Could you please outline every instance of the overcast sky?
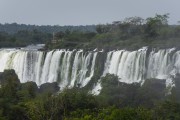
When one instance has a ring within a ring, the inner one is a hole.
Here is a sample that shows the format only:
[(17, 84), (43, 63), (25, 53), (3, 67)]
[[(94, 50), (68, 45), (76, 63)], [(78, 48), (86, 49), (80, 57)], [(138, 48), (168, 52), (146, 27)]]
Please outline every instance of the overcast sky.
[(138, 16), (144, 18), (150, 17), (156, 14), (161, 14), (170, 13), (170, 17), (169, 22), (171, 24), (176, 24), (180, 19), (180, 0), (0, 0), (0, 23), (12, 23), (14, 22), (26, 24), (47, 25), (80, 25), (106, 23), (110, 23), (113, 21), (122, 20), (126, 17)]

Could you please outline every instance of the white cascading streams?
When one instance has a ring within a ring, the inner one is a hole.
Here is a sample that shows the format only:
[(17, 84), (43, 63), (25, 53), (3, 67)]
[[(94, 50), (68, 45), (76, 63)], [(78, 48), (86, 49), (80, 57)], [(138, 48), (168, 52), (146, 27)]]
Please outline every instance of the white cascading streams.
[[(122, 50), (111, 52), (109, 52), (107, 56), (107, 60), (105, 64), (105, 70), (104, 74), (108, 73), (117, 75), (119, 78), (121, 82), (131, 83), (136, 82), (140, 82), (144, 79), (145, 71), (146, 52), (148, 50), (146, 48), (135, 51), (131, 51), (133, 52)], [(109, 57), (112, 56), (111, 58)]]
[(5, 50), (1, 50), (0, 55), (0, 72), (3, 72), (5, 68), (6, 69), (9, 69), (7, 68), (11, 67), (11, 63), (13, 62), (13, 54), (17, 52), (16, 51), (12, 51), (6, 52)]
[(72, 68), (71, 81), (69, 87), (72, 88), (74, 86), (75, 82), (78, 77), (79, 76), (78, 71), (80, 68), (82, 60), (81, 61), (81, 56), (83, 51), (81, 49), (79, 52), (78, 50), (76, 54), (75, 55), (75, 56)]
[(114, 53), (113, 51), (112, 58), (111, 59), (109, 68), (108, 72), (111, 74), (113, 74), (117, 75), (119, 62), (121, 58), (121, 56), (123, 52), (124, 51), (115, 51)]
[(28, 52), (17, 52), (13, 54), (8, 58), (11, 59), (12, 63), (12, 65), (8, 64), (10, 65), (7, 64), (9, 63), (5, 63), (9, 66), (11, 66), (11, 67), (7, 68), (4, 69), (12, 69), (10, 68), (12, 67), (16, 72), (18, 76), (21, 81), (22, 83), (23, 81), (23, 83), (27, 81), (26, 79), (27, 79), (24, 73), (25, 66), (24, 65), (26, 64), (25, 61), (27, 53)]
[(79, 76), (78, 84), (81, 86), (82, 86), (81, 82), (82, 84), (83, 80), (85, 80), (87, 73), (89, 69), (88, 68), (90, 64), (91, 56), (92, 58), (92, 53), (88, 53), (87, 57), (86, 55), (83, 55), (81, 59), (82, 59), (82, 63), (81, 68), (79, 74), (80, 78)]
[(35, 81), (33, 82), (36, 82), (39, 87), (41, 84), (41, 79), (42, 67), (41, 67), (43, 63), (44, 57), (44, 53), (42, 52), (38, 52), (38, 56), (36, 60), (35, 74)]
[(174, 64), (175, 64), (170, 57), (171, 53), (176, 49), (168, 49), (166, 50), (159, 50), (158, 52), (152, 51), (150, 54), (148, 63), (148, 67), (147, 78), (151, 78), (166, 79), (171, 72), (174, 68)]
[(52, 56), (50, 64), (49, 73), (48, 78), (48, 82), (53, 83), (51, 82), (56, 82), (58, 78), (58, 74), (60, 63), (61, 62), (60, 59), (63, 53), (63, 51), (61, 50), (59, 51), (55, 51)]
[[(106, 61), (104, 65), (104, 69), (103, 73), (101, 77), (105, 77), (106, 75), (109, 71), (110, 64), (113, 51), (111, 51), (107, 53), (107, 57)], [(100, 90), (102, 89), (101, 83), (101, 79), (99, 79), (97, 83), (93, 88), (91, 92), (90, 90), (90, 93), (96, 95), (100, 94)]]
[(71, 65), (70, 67), (71, 62), (70, 59), (71, 61), (72, 51), (69, 51), (65, 52), (62, 63), (62, 66), (60, 72), (61, 70), (61, 75), (60, 79), (61, 81), (59, 85), (62, 90), (63, 88), (67, 87), (68, 84), (70, 80), (70, 76), (69, 78), (70, 74), (69, 76), (70, 69)]
[(174, 71), (176, 73), (180, 73), (180, 51), (178, 51), (173, 55), (173, 59), (172, 61), (174, 64), (174, 68), (175, 66)]
[[(112, 51), (107, 53), (107, 58), (104, 66), (105, 66), (103, 75), (101, 76), (103, 77), (108, 73), (112, 74), (117, 75), (120, 81), (123, 82), (128, 83), (139, 82), (143, 82), (145, 74), (145, 70), (146, 54), (147, 48), (144, 48), (137, 51), (132, 51), (132, 52), (124, 50)], [(99, 81), (92, 91), (92, 93), (96, 95), (100, 93), (101, 88), (100, 81)]]
[(52, 58), (51, 60), (53, 53), (53, 51), (51, 51), (47, 53), (44, 64), (42, 69), (41, 80), (41, 84), (46, 83), (48, 80), (49, 70), (51, 63)]
[[(14, 69), (22, 83), (29, 81), (35, 81), (39, 87), (42, 83), (53, 82), (57, 82), (62, 90), (67, 87), (71, 88), (75, 86), (83, 87), (86, 86), (94, 75), (96, 68), (98, 62), (96, 62), (97, 58), (99, 52), (95, 51), (88, 52), (84, 52), (83, 50), (76, 51), (76, 50), (72, 51), (66, 50), (55, 50), (46, 52), (33, 50), (33, 51), (29, 50), (11, 49), (0, 49), (0, 72), (2, 72), (6, 69)], [(143, 83), (144, 79), (151, 78), (166, 79), (166, 83), (172, 85), (171, 76), (175, 75), (176, 73), (180, 73), (180, 51), (175, 49), (176, 48), (168, 49), (153, 50), (147, 54), (147, 48), (143, 48), (135, 51), (120, 50), (112, 51), (104, 53), (108, 55), (104, 64), (104, 70), (100, 76), (103, 77), (108, 73), (117, 75), (120, 81), (128, 83), (139, 82)], [(101, 80), (97, 80), (97, 85), (93, 87), (92, 94), (99, 94), (101, 87)]]
[(14, 49), (11, 50), (7, 49), (4, 49), (0, 50), (0, 72), (2, 72), (6, 69), (14, 69), (22, 83), (29, 81), (33, 81), (36, 82), (39, 87), (41, 84), (49, 82), (50, 83), (54, 82), (58, 82), (61, 89), (65, 88), (66, 87), (74, 87), (76, 84), (76, 87), (79, 83), (81, 87), (84, 87), (90, 80), (94, 73), (96, 57), (98, 53), (99, 52), (91, 52), (83, 53), (83, 50), (77, 51), (56, 50), (47, 52), (37, 51), (22, 50)]
[(113, 51), (111, 51), (107, 53), (107, 57), (104, 67), (103, 76), (102, 74), (103, 77), (107, 75), (106, 74), (109, 72), (111, 61), (111, 59)]
[(91, 69), (90, 74), (89, 76), (84, 79), (86, 80), (82, 80), (81, 85), (83, 88), (86, 84), (87, 85), (88, 82), (90, 81), (94, 74), (95, 64), (96, 59), (97, 55), (97, 52), (95, 52), (93, 56), (93, 59), (91, 65), (92, 63), (91, 67), (90, 71)]
[(156, 52), (155, 51), (155, 50), (152, 51), (149, 56), (147, 75), (147, 78), (151, 78), (164, 79), (166, 80), (166, 86), (174, 86), (171, 78), (173, 75), (174, 77), (176, 73), (179, 73), (178, 68), (179, 70), (180, 66), (178, 66), (179, 61), (180, 62), (178, 58), (180, 56), (176, 54), (180, 53), (178, 52), (180, 51), (175, 52), (175, 48), (171, 48), (173, 49), (160, 50)]

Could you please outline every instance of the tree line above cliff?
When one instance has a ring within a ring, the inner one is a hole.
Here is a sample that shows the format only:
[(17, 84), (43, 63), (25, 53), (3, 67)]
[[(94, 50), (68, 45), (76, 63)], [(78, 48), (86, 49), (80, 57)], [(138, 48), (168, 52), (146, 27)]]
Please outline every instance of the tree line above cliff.
[[(46, 49), (74, 49), (76, 48), (93, 49), (97, 48), (102, 49), (137, 49), (143, 46), (157, 47), (159, 48), (176, 47), (180, 47), (180, 25), (168, 25), (169, 14), (161, 15), (157, 14), (153, 17), (149, 17), (145, 19), (138, 17), (132, 17), (126, 18), (121, 21), (115, 21), (109, 24), (90, 25), (84, 26), (45, 26), (25, 25), (21, 24), (21, 25), (15, 23), (11, 24), (0, 24), (0, 47), (18, 47), (25, 46), (31, 44), (42, 44), (42, 43), (46, 44)], [(57, 40), (57, 42), (53, 43), (52, 40), (53, 39)], [(54, 32), (54, 37), (53, 35)]]
[(52, 26), (48, 25), (47, 26), (29, 25), (13, 23), (11, 24), (5, 23), (7, 24), (0, 24), (0, 48), (5, 47), (23, 47), (32, 44), (44, 44), (52, 40), (53, 36), (53, 33), (61, 32), (65, 32), (69, 31), (70, 32), (74, 31), (85, 32), (95, 32), (95, 25), (79, 26), (60, 26), (56, 25)]
[[(75, 48), (73, 47), (80, 48), (92, 48), (92, 49), (96, 48), (103, 49), (101, 48), (114, 49), (137, 49), (144, 46), (156, 47), (160, 48), (173, 47), (179, 47), (180, 39), (180, 26), (178, 25), (168, 25), (168, 22), (169, 14), (167, 14), (161, 15), (157, 14), (153, 17), (149, 17), (145, 19), (143, 19), (139, 17), (132, 17), (126, 18), (122, 21), (115, 21), (110, 24), (101, 24), (96, 26), (96, 32), (90, 32), (86, 33), (78, 32), (72, 32), (67, 34), (62, 32), (60, 32), (56, 33), (57, 39), (61, 39), (60, 43), (54, 45), (48, 44), (49, 48)], [(77, 42), (77, 44), (71, 44), (72, 40)], [(79, 42), (81, 44), (78, 44), (78, 40)]]
[(67, 29), (71, 31), (75, 31), (88, 32), (95, 32), (95, 30), (96, 26), (94, 25), (88, 25), (82, 26), (84, 25), (77, 26), (73, 26), (69, 25), (65, 26), (54, 25), (50, 26), (52, 25), (32, 25), (20, 24), (14, 23), (8, 24), (10, 23), (6, 23), (4, 24), (0, 24), (0, 32), (5, 32), (9, 34), (14, 34), (18, 32), (19, 31), (31, 31), (35, 30), (46, 33), (51, 33), (51, 35), (54, 31), (55, 33), (60, 31), (65, 32)]

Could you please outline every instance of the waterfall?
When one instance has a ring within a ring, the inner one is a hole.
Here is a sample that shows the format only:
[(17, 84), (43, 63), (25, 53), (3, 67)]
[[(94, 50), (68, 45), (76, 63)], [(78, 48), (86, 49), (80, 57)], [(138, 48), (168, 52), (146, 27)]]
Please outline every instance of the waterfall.
[(71, 81), (69, 86), (70, 88), (73, 87), (78, 76), (78, 71), (80, 68), (81, 62), (81, 58), (82, 50), (81, 50), (77, 52), (74, 59), (72, 70)]
[(63, 51), (61, 50), (59, 51), (55, 51), (52, 56), (50, 64), (49, 73), (48, 78), (48, 82), (53, 83), (51, 82), (56, 82), (58, 79), (58, 73), (60, 69), (59, 70), (60, 62), (61, 62), (60, 59), (63, 53)]
[(98, 52), (94, 53), (91, 67), (91, 71), (89, 76), (85, 78), (86, 79), (82, 81), (82, 85), (80, 86), (84, 87), (86, 85), (88, 85), (86, 84), (90, 81), (94, 74), (95, 65), (96, 55), (97, 57), (97, 53)]
[(130, 52), (130, 51), (121, 50), (110, 52), (109, 52), (107, 56), (107, 60), (105, 64), (105, 67), (103, 76), (108, 73), (113, 74), (118, 76), (121, 82), (131, 83), (134, 82), (141, 82), (143, 79), (144, 81), (145, 69), (146, 53), (147, 49), (143, 49), (135, 51)]
[(69, 51), (65, 52), (62, 63), (61, 71), (61, 75), (60, 79), (61, 81), (59, 85), (61, 88), (61, 89), (65, 88), (68, 84), (70, 80), (69, 79), (69, 74), (70, 64), (72, 63), (70, 63), (72, 52), (73, 51)]
[(58, 50), (49, 51), (49, 52), (22, 50), (15, 49), (11, 50), (7, 49), (4, 49), (0, 50), (0, 72), (2, 72), (6, 69), (14, 69), (16, 72), (19, 78), (22, 83), (30, 81), (32, 81), (36, 82), (39, 87), (41, 84), (49, 82), (50, 83), (54, 82), (58, 82), (59, 85), (62, 90), (66, 87), (73, 87), (79, 85), (83, 87), (90, 81), (94, 74), (96, 59), (98, 52), (83, 52), (83, 50), (78, 51)]
[[(61, 90), (65, 88), (71, 88), (75, 86), (84, 87), (91, 81), (91, 79), (97, 71), (99, 69), (97, 63), (100, 63), (101, 61), (97, 62), (99, 55), (99, 51), (89, 51), (85, 52), (82, 50), (75, 50), (71, 51), (67, 50), (54, 50), (46, 52), (44, 51), (12, 49), (0, 49), (0, 72), (2, 72), (6, 69), (14, 69), (22, 83), (29, 81), (34, 81), (39, 86), (44, 83), (48, 83), (57, 82)], [(180, 73), (180, 51), (174, 48), (170, 49), (153, 49), (149, 53), (147, 48), (143, 48), (138, 50), (133, 51), (123, 50), (118, 50), (110, 51), (106, 53), (106, 59), (104, 63), (104, 69), (98, 77), (103, 77), (109, 73), (118, 76), (119, 81), (129, 83), (138, 82), (143, 83), (147, 79), (151, 78), (164, 79), (166, 80), (168, 85), (172, 85), (171, 77), (177, 73)], [(101, 87), (101, 79), (97, 80), (92, 92), (94, 94), (98, 94)]]

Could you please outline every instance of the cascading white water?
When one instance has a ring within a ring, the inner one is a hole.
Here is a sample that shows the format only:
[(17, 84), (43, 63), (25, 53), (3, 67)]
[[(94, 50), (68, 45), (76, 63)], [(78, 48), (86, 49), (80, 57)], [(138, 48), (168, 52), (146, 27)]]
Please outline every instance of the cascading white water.
[[(143, 81), (145, 74), (145, 67), (146, 53), (147, 49), (140, 49), (142, 50), (134, 51), (130, 52), (130, 51), (121, 50), (112, 52), (109, 52), (107, 56), (107, 60), (105, 66), (105, 70), (106, 72), (104, 74), (108, 73), (117, 75), (120, 79), (120, 81), (128, 83), (137, 82), (141, 82), (142, 79)], [(110, 57), (111, 55), (111, 59)]]
[(52, 58), (51, 60), (53, 53), (53, 51), (49, 51), (51, 52), (48, 52), (46, 58), (42, 69), (41, 80), (41, 84), (46, 83), (48, 80), (49, 70), (51, 63)]
[[(2, 72), (6, 69), (14, 69), (16, 72), (19, 78), (22, 83), (29, 81), (33, 81), (37, 83), (38, 86), (44, 83), (49, 82), (57, 82), (62, 90), (66, 87), (71, 88), (75, 86), (83, 87), (87, 85), (90, 81), (96, 71), (98, 52), (94, 51), (88, 52), (83, 52), (83, 50), (76, 51), (76, 50), (72, 51), (64, 50), (55, 50), (47, 52), (14, 49), (10, 50), (11, 49), (0, 49), (0, 72)], [(144, 79), (151, 78), (166, 79), (168, 84), (171, 84), (170, 77), (175, 74), (180, 72), (180, 51), (173, 48), (171, 49), (152, 50), (151, 52), (147, 54), (147, 47), (136, 51), (119, 50), (107, 52), (107, 57), (104, 64), (104, 70), (100, 76), (102, 77), (106, 75), (107, 73), (114, 74), (118, 76), (120, 81), (128, 83), (139, 82), (143, 83)], [(98, 94), (101, 87), (101, 80), (97, 80), (97, 84), (94, 88), (92, 92), (94, 94)]]
[(72, 54), (72, 51), (68, 51), (66, 52), (65, 52), (62, 63), (62, 66), (60, 72), (61, 70), (61, 74), (60, 81), (61, 79), (59, 86), (60, 84), (61, 89), (62, 89), (67, 86), (68, 86), (69, 81), (70, 83), (69, 76), (70, 66), (71, 62), (70, 62)]
[(75, 56), (73, 64), (72, 69), (71, 81), (69, 86), (70, 88), (74, 86), (76, 80), (79, 75), (78, 74), (78, 70), (80, 69), (81, 61), (81, 55), (83, 51), (81, 49), (79, 52), (78, 50)]
[(166, 80), (166, 86), (174, 86), (171, 78), (173, 75), (174, 77), (176, 73), (179, 73), (178, 68), (179, 70), (180, 66), (178, 66), (179, 61), (180, 62), (178, 58), (179, 57), (178, 53), (180, 52), (178, 51), (175, 52), (175, 48), (171, 48), (173, 49), (160, 50), (156, 52), (155, 51), (155, 50), (152, 51), (149, 56), (148, 63), (147, 78), (151, 78), (164, 79)]
[(37, 83), (38, 86), (44, 83), (50, 82), (50, 83), (54, 82), (58, 82), (61, 89), (65, 88), (66, 87), (73, 87), (79, 85), (81, 86), (79, 87), (84, 87), (90, 81), (93, 76), (95, 67), (96, 57), (98, 53), (99, 52), (91, 52), (83, 53), (82, 49), (81, 51), (76, 51), (56, 50), (47, 52), (37, 51), (15, 50), (17, 49), (9, 50), (3, 49), (5, 50), (0, 50), (0, 72), (2, 72), (6, 69), (14, 69), (16, 72), (19, 78), (22, 83), (29, 81), (33, 81)]
[[(109, 71), (110, 64), (113, 51), (111, 51), (107, 53), (107, 58), (104, 66), (104, 70), (102, 76), (100, 77), (105, 77), (106, 75)], [(91, 94), (98, 95), (99, 94), (101, 89), (102, 89), (101, 83), (101, 79), (100, 78), (94, 87), (93, 87), (92, 91), (90, 91)]]
[(173, 68), (172, 69), (173, 65), (173, 64), (170, 59), (170, 53), (173, 51), (170, 49), (166, 50), (160, 50), (157, 52), (153, 51), (150, 53), (148, 65), (148, 71), (147, 78), (153, 78), (166, 79), (168, 75)]
[[(104, 72), (102, 76), (103, 77), (108, 73), (117, 75), (118, 76), (120, 81), (126, 83), (139, 82), (143, 83), (145, 79), (151, 78), (164, 79), (166, 80), (166, 86), (174, 86), (171, 77), (175, 75), (176, 73), (180, 73), (180, 51), (176, 51), (173, 47), (172, 49), (156, 50), (158, 51), (152, 50), (148, 56), (147, 54), (147, 48), (144, 48), (136, 51), (127, 51), (123, 50), (113, 51), (107, 53), (107, 58), (105, 64)], [(93, 87), (92, 93), (96, 95), (100, 93), (101, 88), (101, 83), (100, 79), (94, 88)]]
[(35, 75), (36, 73), (35, 78), (35, 80), (38, 86), (39, 85), (41, 84), (41, 79), (40, 76), (41, 78), (42, 69), (41, 68), (43, 67), (41, 67), (43, 63), (44, 57), (44, 53), (42, 52), (38, 52), (38, 56), (36, 60)]
[(83, 82), (84, 79), (85, 81), (86, 75), (89, 69), (88, 68), (89, 64), (90, 66), (90, 60), (92, 56), (92, 53), (87, 53), (89, 54), (85, 57), (86, 56), (82, 56), (82, 62), (81, 69), (79, 73), (79, 77), (80, 76), (78, 81), (78, 85), (79, 84)]
[(86, 84), (90, 81), (94, 74), (95, 65), (96, 55), (97, 57), (97, 52), (95, 52), (93, 56), (93, 58), (91, 67), (90, 71), (91, 69), (90, 74), (89, 76), (84, 79), (86, 80), (82, 80), (82, 81), (81, 84), (82, 82), (82, 87), (85, 87), (83, 86), (88, 85)]
[(60, 63), (61, 62), (60, 59), (63, 53), (63, 51), (59, 50), (61, 51), (55, 51), (53, 54), (51, 59), (49, 71), (48, 80), (47, 82), (53, 83), (51, 82), (56, 82), (56, 81), (58, 78), (58, 74)]

